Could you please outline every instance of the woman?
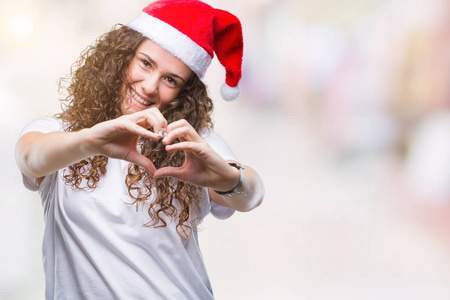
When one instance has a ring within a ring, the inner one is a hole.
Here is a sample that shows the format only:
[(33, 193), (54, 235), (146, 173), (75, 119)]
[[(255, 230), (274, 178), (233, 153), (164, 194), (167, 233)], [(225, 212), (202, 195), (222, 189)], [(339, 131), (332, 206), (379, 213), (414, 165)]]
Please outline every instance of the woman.
[(104, 35), (81, 55), (68, 81), (68, 94), (63, 112), (55, 118), (42, 118), (25, 127), (16, 146), (16, 159), (27, 187), (40, 193), (43, 203), (46, 223), (43, 246), (43, 255), (46, 280), (46, 299), (213, 299), (212, 290), (198, 245), (196, 227), (209, 212), (219, 218), (229, 218), (235, 210), (247, 211), (259, 206), (265, 190), (255, 170), (240, 165), (224, 141), (213, 131), (210, 116), (213, 105), (201, 80), (215, 51), (227, 71), (227, 84), (222, 91), (223, 98), (237, 98), (242, 54), (242, 38), (240, 24), (236, 17), (195, 0), (162, 0), (150, 4), (135, 20)]

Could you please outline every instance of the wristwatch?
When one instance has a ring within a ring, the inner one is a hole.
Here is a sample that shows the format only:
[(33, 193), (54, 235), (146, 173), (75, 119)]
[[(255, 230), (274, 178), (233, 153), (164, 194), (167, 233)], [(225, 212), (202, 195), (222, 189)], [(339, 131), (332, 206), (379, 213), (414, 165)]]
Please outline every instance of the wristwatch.
[(245, 170), (244, 166), (241, 165), (237, 163), (234, 163), (230, 162), (229, 165), (232, 166), (236, 168), (240, 171), (240, 177), (239, 181), (235, 187), (231, 190), (227, 191), (218, 191), (214, 190), (217, 194), (224, 195), (230, 195), (236, 193), (240, 189), (243, 184), (245, 174), (244, 170)]

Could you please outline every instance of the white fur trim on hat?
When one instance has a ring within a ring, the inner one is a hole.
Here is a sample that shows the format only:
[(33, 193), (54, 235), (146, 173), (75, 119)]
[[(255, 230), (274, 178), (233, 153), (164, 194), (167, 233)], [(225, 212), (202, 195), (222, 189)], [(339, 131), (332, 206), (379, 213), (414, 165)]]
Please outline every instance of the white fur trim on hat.
[(230, 87), (225, 83), (221, 85), (220, 91), (221, 95), (224, 100), (228, 101), (232, 101), (238, 98), (240, 94), (240, 89), (238, 86), (234, 87)]
[(127, 26), (137, 31), (153, 41), (185, 63), (200, 79), (203, 79), (207, 69), (211, 63), (212, 57), (201, 47), (190, 39), (190, 38), (173, 27), (162, 21), (143, 12), (141, 12), (135, 19), (130, 22)]

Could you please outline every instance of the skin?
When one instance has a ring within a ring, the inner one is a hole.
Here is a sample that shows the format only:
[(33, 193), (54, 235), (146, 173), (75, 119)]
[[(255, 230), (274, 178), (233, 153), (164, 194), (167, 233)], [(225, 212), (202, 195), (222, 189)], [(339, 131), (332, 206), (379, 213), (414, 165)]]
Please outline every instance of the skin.
[[(213, 151), (186, 120), (181, 120), (168, 124), (161, 112), (165, 105), (175, 98), (192, 75), (192, 71), (182, 62), (150, 40), (146, 40), (141, 44), (127, 71), (133, 85), (128, 89), (123, 85), (124, 101), (121, 107), (124, 115), (116, 119), (100, 123), (90, 128), (74, 132), (57, 132), (46, 134), (38, 132), (30, 132), (21, 137), (16, 146), (16, 160), (22, 173), (41, 182), (45, 176), (90, 156), (102, 155), (135, 163), (143, 167), (154, 177), (171, 177), (200, 186), (209, 188), (211, 200), (221, 205), (231, 207), (240, 211), (249, 211), (246, 194), (238, 194), (228, 197), (220, 196), (212, 190), (226, 191), (230, 190), (237, 185), (240, 175), (239, 171)], [(152, 162), (137, 151), (137, 144), (140, 136), (155, 140), (161, 139), (160, 130), (165, 130), (168, 136), (163, 139), (167, 151), (186, 151), (185, 164), (179, 168), (167, 167), (156, 170)], [(251, 187), (262, 183), (258, 175), (247, 166), (245, 170), (246, 185)], [(173, 145), (168, 145), (177, 138), (181, 141)], [(153, 126), (154, 132), (146, 130)], [(262, 196), (257, 205), (262, 201)]]
[[(183, 87), (193, 74), (191, 70), (180, 60), (154, 43), (153, 41), (146, 39), (138, 48), (134, 57), (130, 63), (128, 70), (128, 74), (132, 84), (131, 88), (127, 90), (123, 87), (125, 95), (125, 100), (122, 105), (122, 113), (128, 114), (144, 110), (151, 107), (155, 107), (162, 111), (164, 107), (178, 95)], [(141, 103), (145, 101), (145, 105)]]

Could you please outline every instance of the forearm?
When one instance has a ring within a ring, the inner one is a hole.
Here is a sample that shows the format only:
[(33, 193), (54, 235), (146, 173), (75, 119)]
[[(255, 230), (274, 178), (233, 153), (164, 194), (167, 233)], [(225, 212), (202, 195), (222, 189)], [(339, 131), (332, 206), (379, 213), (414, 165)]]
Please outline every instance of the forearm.
[(227, 195), (220, 195), (215, 192), (209, 188), (211, 200), (221, 205), (227, 206), (232, 208), (238, 211), (244, 212), (249, 211), (257, 207), (262, 203), (265, 191), (263, 183), (259, 175), (250, 167), (246, 166), (245, 171), (244, 180), (242, 185), (239, 190), (235, 193)]
[(86, 137), (85, 130), (75, 132), (56, 132), (45, 134), (38, 132), (31, 132), (26, 134), (20, 138), (16, 146), (15, 154), (17, 163), (22, 173), (31, 178), (39, 178), (48, 175), (94, 154), (90, 152), (86, 146)]

